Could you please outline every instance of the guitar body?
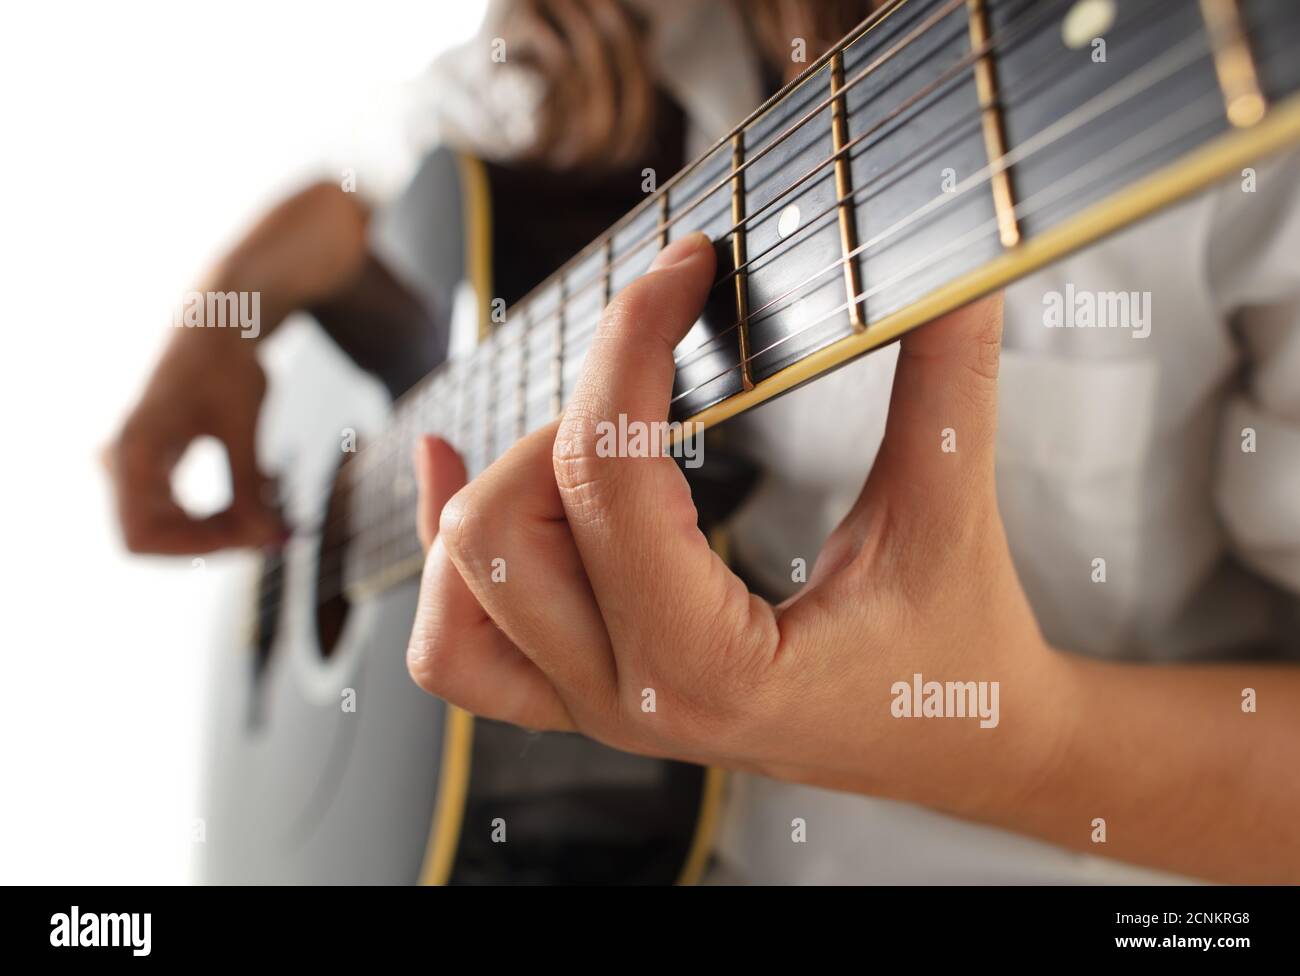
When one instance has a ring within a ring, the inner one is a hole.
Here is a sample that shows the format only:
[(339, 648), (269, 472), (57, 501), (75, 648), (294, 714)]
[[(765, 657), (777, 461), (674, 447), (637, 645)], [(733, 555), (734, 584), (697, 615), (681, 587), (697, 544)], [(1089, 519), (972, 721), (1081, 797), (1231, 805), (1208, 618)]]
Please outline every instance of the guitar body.
[[(417, 882), (668, 883), (695, 878), (703, 868), (721, 791), (720, 774), (696, 766), (626, 755), (577, 735), (532, 733), (498, 722), (479, 720), (421, 692), (406, 673), (405, 654), (418, 596), (418, 571), (373, 592), (340, 598), (328, 510), (349, 431), (363, 444), (389, 420), (388, 397), (342, 358), (319, 354), (317, 363), (295, 363), (292, 388), (276, 391), (267, 406), (264, 434), (280, 456), (288, 517), (299, 530), (282, 555), (267, 556), (243, 637), (219, 652), (214, 672), (201, 876), (208, 882), (405, 883)], [(375, 220), (371, 295), (357, 306), (315, 310), (334, 336), (395, 395), (444, 357), (452, 332), (482, 323), (487, 295), (513, 300), (631, 204), (626, 193), (587, 193), (576, 182), (539, 197), (564, 209), (520, 217), (518, 185), (538, 178), (438, 151), (429, 157), (405, 195)], [(493, 234), (491, 213), (512, 206), (512, 235)], [(484, 279), (493, 266), (505, 269), (498, 292)], [(595, 203), (575, 220), (572, 202), (582, 197)], [(546, 228), (563, 226), (566, 231), (553, 240)]]

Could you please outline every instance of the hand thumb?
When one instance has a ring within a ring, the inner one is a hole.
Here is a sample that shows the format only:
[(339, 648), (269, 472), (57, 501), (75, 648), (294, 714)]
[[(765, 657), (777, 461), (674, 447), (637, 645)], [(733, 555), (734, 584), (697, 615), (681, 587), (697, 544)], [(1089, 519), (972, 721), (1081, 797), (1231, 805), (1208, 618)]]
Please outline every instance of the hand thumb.
[(982, 483), (992, 484), (997, 416), (997, 378), (1002, 329), (1002, 296), (999, 292), (948, 314), (908, 334), (902, 339), (884, 438), (876, 468), (889, 477), (902, 474), (913, 493), (917, 487), (960, 498)]
[(448, 442), (437, 437), (423, 436), (417, 440), (414, 459), (419, 491), (417, 510), (417, 529), (423, 549), (427, 552), (436, 537), (441, 512), (446, 503), (467, 481), (467, 472), (458, 454)]

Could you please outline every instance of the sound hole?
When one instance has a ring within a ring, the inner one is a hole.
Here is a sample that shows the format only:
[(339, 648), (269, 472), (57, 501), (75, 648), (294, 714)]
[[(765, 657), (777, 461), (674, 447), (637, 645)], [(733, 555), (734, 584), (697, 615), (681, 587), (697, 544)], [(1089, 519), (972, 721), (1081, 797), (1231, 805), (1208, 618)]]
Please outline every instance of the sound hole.
[(344, 592), (345, 568), (349, 527), (346, 464), (356, 455), (348, 453), (336, 470), (320, 531), (316, 571), (315, 602), (315, 617), (318, 649), (323, 658), (330, 658), (338, 645), (351, 605)]

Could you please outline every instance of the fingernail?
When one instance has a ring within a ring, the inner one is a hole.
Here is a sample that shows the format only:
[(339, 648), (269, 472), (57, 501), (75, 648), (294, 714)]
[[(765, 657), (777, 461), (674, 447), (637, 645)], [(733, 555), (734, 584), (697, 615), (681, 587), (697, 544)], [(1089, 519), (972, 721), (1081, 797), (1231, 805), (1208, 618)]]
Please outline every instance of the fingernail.
[(697, 231), (689, 234), (670, 243), (657, 254), (649, 268), (650, 271), (661, 270), (677, 265), (692, 257), (706, 246), (711, 246), (711, 242), (707, 235), (702, 232)]

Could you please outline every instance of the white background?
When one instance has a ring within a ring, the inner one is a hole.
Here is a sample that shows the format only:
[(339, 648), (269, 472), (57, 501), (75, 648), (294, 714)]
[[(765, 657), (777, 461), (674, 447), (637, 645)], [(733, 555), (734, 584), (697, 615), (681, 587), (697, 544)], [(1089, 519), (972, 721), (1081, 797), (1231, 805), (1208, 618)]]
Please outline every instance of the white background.
[[(360, 189), (390, 178), (403, 151), (403, 96), (433, 55), (471, 36), (482, 18), (483, 0), (346, 3), (174, 0), (152, 3), (8, 4), (0, 37), (0, 297), (4, 471), (0, 479), (3, 690), (0, 694), (0, 883), (177, 883), (189, 878), (206, 663), (205, 628), (231, 608), (217, 600), (241, 556), (209, 559), (202, 570), (183, 560), (132, 558), (121, 548), (97, 454), (135, 397), (167, 333), (169, 311), (215, 256), (259, 210), (299, 183), (347, 165), (355, 168)], [(185, 484), (192, 497), (213, 504), (225, 489), (213, 455), (188, 465)]]

